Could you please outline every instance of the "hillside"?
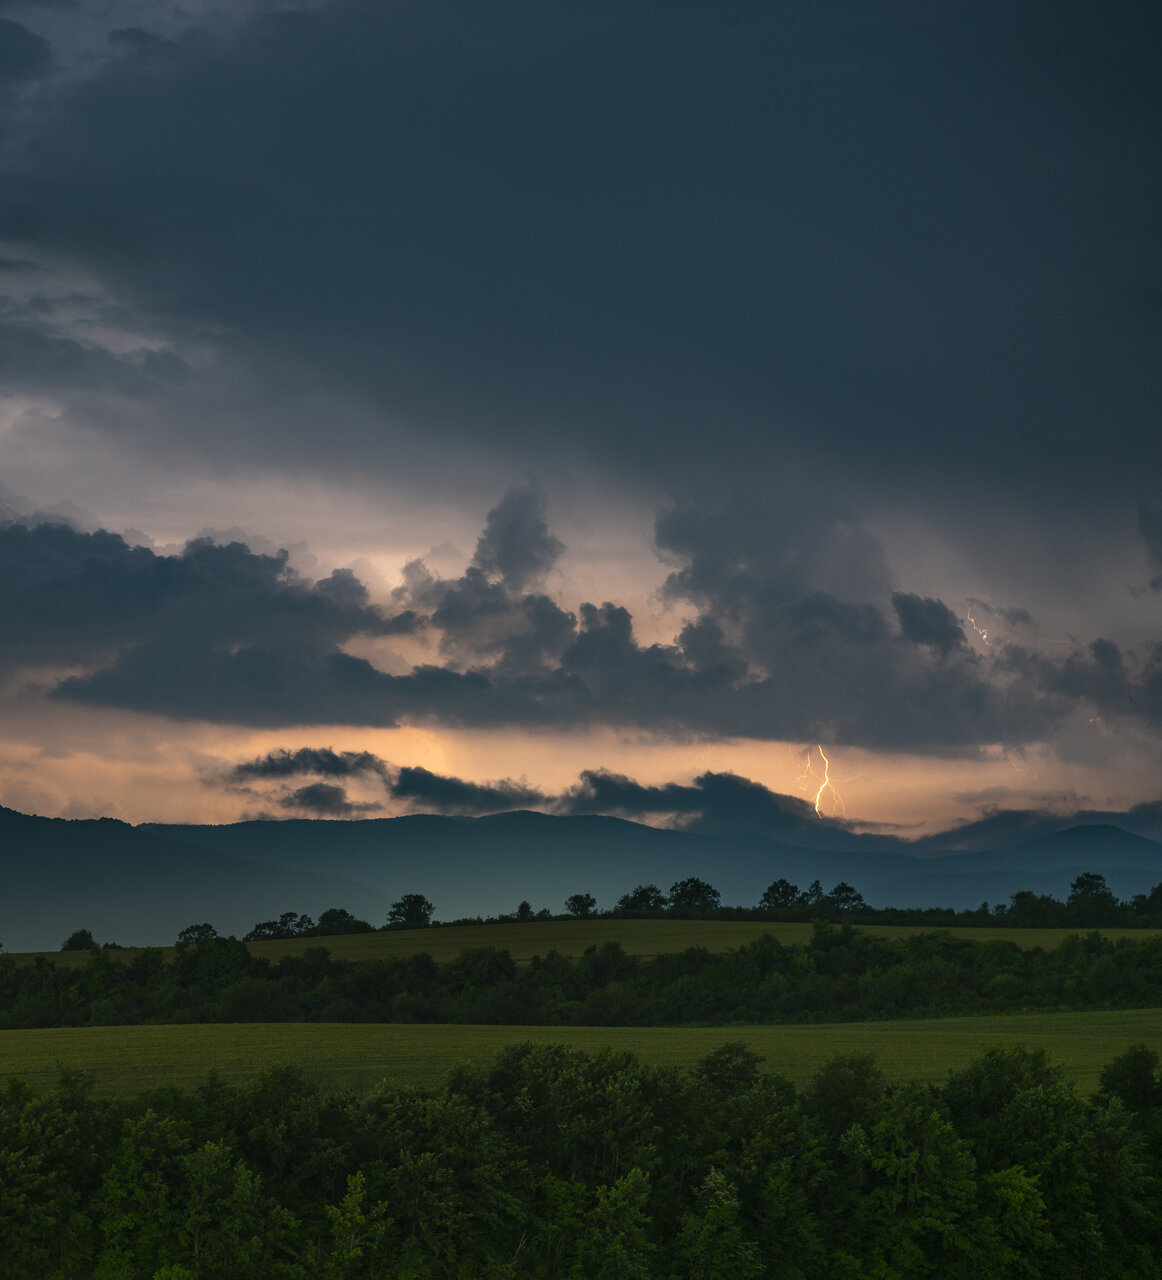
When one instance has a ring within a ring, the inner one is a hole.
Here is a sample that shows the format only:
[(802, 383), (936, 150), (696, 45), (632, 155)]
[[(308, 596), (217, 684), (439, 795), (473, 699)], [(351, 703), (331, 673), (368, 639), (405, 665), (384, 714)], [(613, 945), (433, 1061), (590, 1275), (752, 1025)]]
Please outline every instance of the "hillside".
[(393, 897), (402, 892), (423, 892), (434, 901), (440, 919), (512, 911), (521, 898), (559, 912), (568, 894), (591, 892), (606, 909), (635, 884), (652, 882), (664, 889), (681, 878), (696, 875), (713, 883), (727, 904), (753, 905), (772, 880), (784, 877), (803, 888), (818, 878), (826, 890), (842, 880), (855, 885), (872, 905), (976, 907), (983, 900), (1002, 903), (1022, 888), (1065, 898), (1072, 879), (1086, 870), (1103, 874), (1119, 897), (1146, 891), (1162, 879), (1162, 845), (1110, 827), (1081, 827), (1000, 850), (935, 857), (894, 852), (804, 849), (752, 835), (709, 835), (659, 829), (610, 817), (565, 817), (521, 811), (474, 819), (421, 815), (387, 819), (255, 821), (221, 826), (151, 826), (148, 830), (275, 866), (347, 876)]
[(0, 940), (9, 950), (31, 950), (54, 946), (77, 928), (89, 928), (99, 940), (141, 945), (172, 943), (180, 929), (194, 922), (211, 921), (222, 932), (245, 933), (257, 921), (290, 909), (316, 914), (329, 906), (354, 904), (378, 919), (385, 918), (389, 902), (377, 891), (323, 871), (286, 869), (138, 829), (113, 819), (67, 820), (28, 816), (0, 806), (0, 875), (4, 884), (0, 905)]

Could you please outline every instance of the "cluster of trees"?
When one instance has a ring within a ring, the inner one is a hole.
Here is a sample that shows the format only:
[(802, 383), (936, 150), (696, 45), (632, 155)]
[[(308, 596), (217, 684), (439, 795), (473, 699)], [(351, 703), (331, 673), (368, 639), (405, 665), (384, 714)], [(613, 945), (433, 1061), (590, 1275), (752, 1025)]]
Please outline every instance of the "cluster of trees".
[[(305, 937), (325, 937), (376, 931), (374, 926), (365, 920), (359, 919), (346, 909), (337, 907), (324, 910), (316, 923), (309, 915), (284, 912), (278, 919), (260, 922), (245, 936), (244, 941), (282, 940)], [(384, 929), (427, 927), (431, 922), (434, 906), (423, 894), (407, 893), (391, 905)], [(178, 943), (197, 941), (188, 928), (179, 936)], [(212, 929), (210, 925), (190, 926), (198, 930)]]
[(1009, 941), (980, 942), (939, 932), (888, 939), (851, 927), (817, 922), (807, 944), (784, 945), (769, 935), (729, 953), (714, 954), (700, 947), (646, 959), (631, 956), (613, 941), (573, 959), (551, 952), (519, 967), (506, 949), (470, 948), (444, 964), (425, 953), (396, 959), (340, 960), (322, 946), (272, 961), (255, 955), (238, 939), (208, 936), (181, 948), (169, 964), (158, 949), (146, 949), (123, 960), (116, 951), (94, 950), (84, 966), (65, 968), (39, 957), (30, 965), (0, 956), (0, 1028), (206, 1021), (450, 1022), (535, 1025), (657, 1025), (837, 1021), (1048, 1009), (1150, 1007), (1162, 989), (1162, 936), (1112, 939), (1096, 931), (1068, 937), (1055, 949), (1021, 948)]
[[(720, 892), (702, 878), (690, 877), (673, 883), (667, 895), (656, 884), (640, 884), (619, 898), (611, 911), (599, 912), (596, 898), (588, 893), (575, 893), (565, 901), (565, 917), (579, 919), (602, 917), (640, 918), (651, 917), (754, 919), (789, 922), (843, 919), (862, 924), (906, 924), (924, 926), (998, 924), (1024, 928), (1075, 928), (1162, 927), (1162, 884), (1125, 902), (1117, 899), (1100, 873), (1086, 873), (1074, 879), (1066, 901), (1024, 890), (1012, 895), (1009, 903), (961, 911), (950, 908), (872, 908), (857, 889), (842, 880), (826, 893), (817, 879), (805, 891), (782, 877), (769, 885), (754, 908), (722, 906)], [(310, 915), (288, 911), (271, 920), (258, 922), (245, 936), (244, 941), (283, 940), (375, 931), (375, 926), (341, 907), (326, 909), (315, 922)], [(392, 904), (383, 930), (430, 927), (435, 905), (421, 893), (407, 893)], [(488, 918), (489, 922), (525, 922), (561, 919), (545, 907), (535, 911), (528, 900), (522, 900), (514, 912)], [(89, 950), (97, 945), (90, 929), (78, 929), (64, 941), (60, 950)], [(211, 924), (191, 925), (177, 937), (181, 947), (218, 934)], [(450, 923), (476, 924), (485, 922), (481, 916)]]
[(274, 1069), (239, 1089), (212, 1078), (191, 1094), (165, 1088), (128, 1101), (98, 1100), (77, 1075), (40, 1094), (13, 1081), (0, 1099), (0, 1163), (6, 1202), (0, 1221), (0, 1280), (40, 1280), (47, 1276), (152, 1277), (156, 1280), (231, 1280), (235, 1277), (543, 1280), (756, 1280), (760, 1277), (1052, 1277), (1056, 1280), (1136, 1280), (1157, 1274), (1162, 1242), (1162, 1089), (1157, 1055), (1138, 1046), (1107, 1065), (1096, 1096), (1082, 1099), (1040, 1053), (993, 1049), (940, 1086), (889, 1084), (871, 1058), (855, 1055), (829, 1061), (801, 1092), (785, 1079), (761, 1073), (759, 1059), (739, 1043), (709, 1054), (692, 1072), (653, 1069), (624, 1053), (583, 1054), (564, 1046), (513, 1045), (488, 1064), (461, 1068), (437, 1091), (380, 1087), (364, 1096), (320, 1090), (293, 1068)]
[(1017, 927), (1104, 928), (1145, 926), (1162, 928), (1162, 883), (1126, 901), (1118, 900), (1101, 874), (1090, 872), (1074, 878), (1066, 901), (1028, 891), (1016, 892), (1007, 904), (987, 904), (964, 912), (948, 908), (877, 908), (869, 906), (855, 887), (841, 880), (827, 893), (817, 879), (805, 890), (781, 877), (765, 889), (756, 908), (723, 908), (720, 893), (701, 878), (689, 878), (673, 884), (667, 896), (654, 884), (639, 885), (619, 899), (610, 915), (635, 916), (706, 916), (810, 922), (819, 919), (843, 918), (859, 923), (940, 925), (945, 924), (1002, 924)]

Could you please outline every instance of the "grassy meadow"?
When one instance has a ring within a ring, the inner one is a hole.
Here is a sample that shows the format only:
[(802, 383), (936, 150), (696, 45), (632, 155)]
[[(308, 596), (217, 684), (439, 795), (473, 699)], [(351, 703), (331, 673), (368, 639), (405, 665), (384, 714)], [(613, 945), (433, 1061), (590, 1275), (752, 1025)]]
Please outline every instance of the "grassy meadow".
[(39, 1087), (51, 1083), (60, 1067), (92, 1071), (99, 1093), (124, 1097), (161, 1084), (192, 1088), (214, 1069), (227, 1081), (242, 1081), (271, 1064), (293, 1063), (322, 1082), (365, 1090), (377, 1083), (435, 1085), (459, 1062), (486, 1060), (512, 1041), (559, 1042), (592, 1052), (606, 1047), (631, 1051), (651, 1065), (687, 1067), (724, 1042), (741, 1040), (766, 1059), (765, 1068), (785, 1075), (801, 1086), (834, 1053), (873, 1053), (889, 1078), (938, 1082), (994, 1044), (1043, 1048), (1082, 1092), (1096, 1089), (1100, 1068), (1131, 1045), (1141, 1042), (1162, 1053), (1162, 1009), (1105, 1012), (1028, 1014), (798, 1026), (691, 1028), (591, 1028), (378, 1024), (212, 1024), (51, 1029), (0, 1031), (0, 1080), (15, 1076)]
[[(491, 947), (508, 951), (518, 963), (527, 963), (532, 957), (553, 951), (576, 958), (589, 946), (617, 940), (629, 954), (647, 958), (698, 946), (719, 953), (750, 943), (768, 933), (785, 945), (806, 943), (811, 935), (811, 924), (758, 921), (602, 918), (589, 920), (565, 920), (447, 926), (248, 943), (251, 953), (274, 961), (286, 954), (300, 954), (313, 947), (325, 946), (336, 959), (360, 960), (405, 957), (424, 951), (441, 963), (455, 958), (466, 948)], [(923, 932), (940, 932), (984, 942), (997, 940), (1012, 941), (1023, 948), (1039, 947), (1051, 949), (1077, 930), (955, 926), (933, 929), (912, 925), (855, 925), (860, 929), (885, 938), (908, 936)], [(18, 963), (31, 963), (39, 956), (66, 967), (86, 964), (88, 951), (11, 953)], [(1142, 938), (1162, 933), (1155, 929), (1101, 929), (1104, 936)], [(113, 958), (130, 959), (140, 949), (126, 946), (112, 951)], [(162, 948), (171, 957), (175, 948)]]

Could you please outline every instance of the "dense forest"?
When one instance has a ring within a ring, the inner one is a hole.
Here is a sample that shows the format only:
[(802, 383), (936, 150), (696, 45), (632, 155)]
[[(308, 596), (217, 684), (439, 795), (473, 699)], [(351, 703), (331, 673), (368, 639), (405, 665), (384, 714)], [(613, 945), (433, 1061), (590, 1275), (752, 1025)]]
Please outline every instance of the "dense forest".
[(939, 1087), (887, 1084), (870, 1057), (832, 1059), (800, 1094), (787, 1080), (760, 1073), (756, 1056), (737, 1043), (717, 1050), (691, 1072), (647, 1068), (629, 1054), (586, 1054), (561, 1046), (513, 1045), (489, 1064), (462, 1068), (437, 1091), (379, 1089), (364, 1095), (322, 1091), (291, 1068), (274, 1069), (238, 1089), (211, 1078), (191, 1094), (164, 1088), (124, 1102), (98, 1100), (76, 1074), (41, 1094), (13, 1081), (0, 1099), (1, 1278), (11, 1280), (69, 1277), (234, 1280), (238, 1277), (514, 1280), (518, 1277), (619, 1280), (851, 1280), (859, 1278), (1138, 1280), (1162, 1275), (1162, 1094), (1157, 1055), (1138, 1046), (1107, 1065), (1094, 1098), (1081, 1099), (1039, 1053), (993, 1049)]
[(551, 952), (519, 967), (508, 951), (487, 947), (466, 949), (455, 959), (438, 964), (426, 951), (404, 959), (337, 960), (322, 945), (274, 962), (252, 954), (244, 942), (205, 933), (166, 961), (159, 949), (145, 949), (123, 960), (115, 950), (92, 949), (85, 965), (65, 968), (39, 956), (31, 965), (0, 956), (0, 1028), (180, 1022), (415, 1022), (618, 1026), (836, 1021), (1029, 1010), (1151, 1007), (1162, 993), (1162, 936), (1111, 939), (1097, 931), (1068, 937), (1051, 951), (932, 932), (888, 939), (844, 925), (817, 922), (807, 944), (784, 945), (770, 935), (721, 955), (699, 947), (648, 959), (631, 956), (615, 941), (589, 948), (576, 960)]

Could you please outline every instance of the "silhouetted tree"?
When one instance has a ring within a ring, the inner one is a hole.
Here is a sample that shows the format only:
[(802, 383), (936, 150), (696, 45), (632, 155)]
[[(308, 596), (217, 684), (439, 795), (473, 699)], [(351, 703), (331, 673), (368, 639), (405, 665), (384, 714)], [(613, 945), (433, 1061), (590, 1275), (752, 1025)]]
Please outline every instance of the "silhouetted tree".
[(517, 922), (530, 922), (533, 918), (533, 912), (530, 903), (526, 900), (522, 900), (518, 905), (515, 915)]
[(305, 936), (314, 930), (314, 922), (309, 915), (289, 911), (284, 913), (276, 920), (260, 922), (245, 936), (244, 941), (283, 940)]
[(1035, 928), (1060, 926), (1064, 921), (1063, 903), (1050, 895), (1040, 895), (1028, 890), (1022, 890), (1011, 895), (1010, 903), (1003, 913), (1003, 917), (1006, 923), (1019, 928)]
[(696, 877), (689, 877), (675, 883), (670, 887), (669, 904), (672, 911), (704, 914), (719, 907), (721, 900), (721, 894), (708, 883)]
[(87, 929), (79, 929), (70, 934), (63, 942), (60, 949), (64, 951), (89, 950), (97, 945), (92, 932)]
[(1084, 926), (1096, 926), (1113, 922), (1116, 917), (1118, 904), (1103, 875), (1095, 873), (1084, 873), (1073, 880), (1067, 902), (1072, 922)]
[(824, 895), (820, 881), (816, 878), (811, 884), (806, 891), (801, 894), (798, 900), (799, 904), (805, 906), (814, 906), (821, 902)]
[(616, 910), (641, 912), (658, 911), (664, 909), (667, 904), (667, 899), (656, 885), (651, 884), (643, 885), (638, 884), (633, 890), (619, 898), (616, 905)]
[(570, 896), (565, 903), (565, 909), (568, 914), (576, 918), (589, 918), (593, 914), (596, 907), (596, 900), (593, 895), (586, 893), (578, 893)]
[(373, 927), (369, 922), (357, 918), (344, 908), (329, 908), (322, 912), (313, 931), (316, 935), (323, 936), (367, 932), (373, 931)]
[(862, 896), (854, 887), (845, 882), (839, 882), (833, 888), (828, 896), (832, 904), (840, 911), (847, 911), (860, 908), (866, 905)]
[(208, 923), (192, 924), (183, 929), (177, 936), (177, 946), (181, 948), (193, 945), (197, 945), (211, 938), (219, 936), (217, 931), (213, 925)]
[(767, 887), (759, 901), (759, 907), (764, 910), (784, 910), (794, 905), (799, 895), (799, 888), (784, 878), (780, 878)]
[(408, 893), (392, 904), (387, 918), (389, 927), (426, 927), (430, 924), (434, 908), (433, 903), (420, 893)]

